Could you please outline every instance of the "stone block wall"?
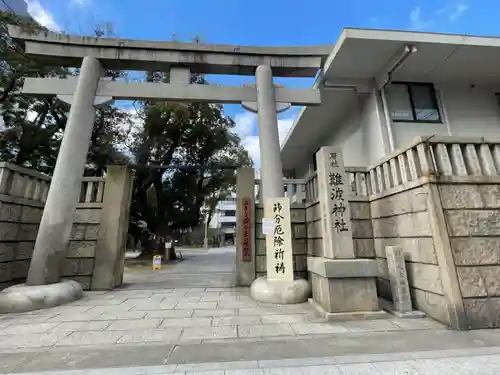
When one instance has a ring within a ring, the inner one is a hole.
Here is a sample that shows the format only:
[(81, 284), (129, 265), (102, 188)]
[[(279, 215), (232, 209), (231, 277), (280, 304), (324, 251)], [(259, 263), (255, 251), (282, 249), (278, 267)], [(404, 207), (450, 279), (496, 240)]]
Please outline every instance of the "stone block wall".
[[(25, 282), (34, 248), (39, 225), (43, 211), (42, 207), (30, 206), (28, 202), (8, 203), (0, 201), (0, 290), (12, 285)], [(94, 207), (90, 209), (80, 205), (76, 211), (66, 259), (62, 266), (62, 275), (64, 279), (71, 279), (80, 282), (85, 290), (90, 289), (94, 264), (95, 252), (99, 230), (99, 220), (101, 208)]]
[[(307, 238), (306, 215), (306, 210), (302, 204), (296, 204), (292, 203), (291, 208), (292, 237), (293, 245), (293, 262), (295, 276), (303, 278), (307, 278)], [(256, 277), (266, 276), (266, 250), (265, 237), (262, 230), (263, 206), (258, 204), (255, 209), (255, 230), (256, 266)]]
[(307, 255), (312, 256), (322, 256), (323, 252), (321, 219), (320, 210), (320, 203), (321, 202), (317, 201), (312, 203), (307, 203), (305, 207), (306, 224), (307, 244)]
[[(15, 284), (24, 282), (27, 276), (48, 191), (50, 178), (37, 172), (6, 163), (0, 163), (0, 290)], [(104, 180), (100, 178), (84, 178), (81, 197), (73, 221), (73, 226), (68, 247), (67, 256), (62, 265), (62, 278), (67, 279), (72, 279), (81, 283), (84, 289), (90, 289), (94, 265), (95, 254), (100, 225), (100, 214), (102, 206), (102, 196), (104, 188)]]
[(101, 209), (100, 205), (80, 203), (75, 213), (71, 235), (67, 253), (62, 269), (62, 275), (63, 279), (70, 279), (78, 281), (85, 290), (89, 290), (91, 286), (92, 277), (94, 266), (96, 249), (100, 226), (100, 219)]
[[(441, 277), (435, 250), (427, 207), (427, 201), (428, 195), (427, 186), (420, 186), (375, 199), (370, 202), (370, 207), (373, 230), (373, 237), (375, 254), (384, 275), (388, 275), (385, 250), (386, 246), (401, 246), (404, 252), (409, 283), (413, 306), (417, 309), (423, 311), (433, 318), (443, 322), (448, 322), (446, 302), (441, 281)], [(379, 277), (377, 281), (378, 292), (381, 297), (392, 300), (389, 277)]]
[(466, 184), (444, 184), (439, 186), (439, 191), (445, 217), (452, 252), (456, 269), (465, 312), (470, 328), (500, 327), (500, 184), (482, 184), (478, 185)]
[(0, 197), (0, 290), (4, 288), (23, 281), (27, 275), (41, 216), (43, 209), (39, 205), (31, 206), (26, 202), (10, 197)]
[(371, 215), (370, 203), (367, 201), (350, 201), (351, 222), (354, 250), (356, 258), (374, 258), (376, 257), (375, 253)]
[[(374, 242), (372, 225), (370, 213), (370, 203), (367, 201), (349, 201), (350, 207), (352, 231), (355, 253), (357, 258), (375, 258)], [(324, 256), (323, 251), (321, 218), (320, 211), (320, 201), (306, 204), (307, 248), (307, 255), (312, 256)]]

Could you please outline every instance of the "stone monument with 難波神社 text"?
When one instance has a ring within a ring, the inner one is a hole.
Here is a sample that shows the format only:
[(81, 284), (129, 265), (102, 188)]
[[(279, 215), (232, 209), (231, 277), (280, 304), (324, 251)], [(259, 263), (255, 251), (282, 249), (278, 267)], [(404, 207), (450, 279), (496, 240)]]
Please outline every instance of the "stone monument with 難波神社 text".
[(323, 147), (316, 153), (318, 190), (320, 205), (322, 236), (322, 244), (320, 256), (308, 257), (307, 265), (313, 292), (313, 297), (310, 302), (315, 308), (329, 319), (349, 319), (354, 316), (359, 319), (384, 317), (388, 315), (379, 309), (376, 287), (376, 277), (381, 276), (377, 261), (373, 259), (364, 259), (356, 258), (353, 239), (353, 226), (358, 223), (351, 221), (351, 182), (343, 162), (342, 147), (338, 146)]

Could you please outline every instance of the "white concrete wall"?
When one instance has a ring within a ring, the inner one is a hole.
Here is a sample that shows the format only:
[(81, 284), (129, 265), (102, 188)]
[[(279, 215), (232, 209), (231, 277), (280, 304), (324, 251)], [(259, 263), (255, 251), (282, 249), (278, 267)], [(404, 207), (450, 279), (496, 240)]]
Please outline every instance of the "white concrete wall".
[(364, 108), (363, 109), (361, 119), (364, 138), (364, 152), (366, 152), (366, 157), (365, 164), (359, 164), (344, 163), (348, 166), (365, 166), (374, 164), (385, 155), (384, 144), (388, 142), (384, 140), (385, 127), (383, 109), (381, 99), (379, 93), (374, 93), (367, 98)]
[[(500, 93), (500, 87), (477, 86), (450, 84), (435, 84), (443, 123), (392, 122), (392, 128), (395, 150), (406, 146), (417, 136), (438, 134), (437, 135), (500, 137), (500, 110), (494, 93)], [(332, 124), (331, 128), (338, 130), (325, 137), (322, 145), (318, 143), (317, 148), (323, 145), (343, 145), (344, 158), (346, 166), (367, 166), (372, 165), (385, 156), (384, 140), (387, 136), (383, 112), (379, 95), (371, 95), (364, 98), (360, 98), (359, 103), (348, 109), (343, 119), (337, 124)], [(312, 169), (312, 154), (311, 157), (295, 170), (297, 178), (305, 178)], [(385, 143), (388, 150), (388, 139)]]
[(469, 86), (436, 86), (442, 93), (443, 103), (447, 113), (451, 131), (451, 135), (462, 135), (500, 137), (500, 109), (494, 93), (500, 93), (500, 88), (486, 87), (477, 86), (473, 88)]
[[(376, 108), (378, 104), (376, 95), (367, 95), (365, 96), (360, 96), (358, 102), (353, 104), (351, 108), (347, 110), (343, 119), (336, 124), (332, 124), (331, 128), (338, 130), (323, 138), (321, 138), (326, 140), (321, 144), (316, 147), (341, 145), (343, 148), (343, 153), (345, 165), (350, 166), (365, 166), (373, 164), (384, 156), (383, 128), (379, 118), (381, 114), (380, 109)], [(311, 157), (307, 160), (295, 170), (297, 178), (305, 178), (312, 170), (312, 154)]]
[(365, 166), (373, 164), (384, 156), (383, 128), (380, 118), (380, 110), (377, 106), (377, 96), (372, 94), (363, 97), (359, 97), (358, 103), (348, 110), (347, 115), (341, 123), (339, 132), (331, 136), (325, 143), (325, 145), (341, 145), (343, 148), (343, 153), (345, 165), (350, 166)]
[(350, 109), (345, 117), (341, 122), (340, 127), (338, 124), (339, 131), (331, 135), (324, 143), (325, 146), (342, 146), (345, 165), (362, 166), (366, 164), (367, 154), (364, 152), (359, 152), (366, 149), (366, 136), (365, 138), (367, 120), (365, 121), (366, 113), (363, 109), (367, 106), (366, 100), (360, 99), (359, 103)]
[(435, 84), (435, 89), (441, 93), (438, 99), (442, 116), (447, 113), (448, 125), (443, 117), (443, 124), (429, 123), (393, 122), (392, 125), (396, 149), (404, 147), (413, 140), (416, 136), (438, 134), (436, 135), (470, 136), (500, 137), (500, 111), (496, 100), (495, 93), (500, 92), (500, 88), (481, 86), (472, 87), (469, 85), (439, 84)]

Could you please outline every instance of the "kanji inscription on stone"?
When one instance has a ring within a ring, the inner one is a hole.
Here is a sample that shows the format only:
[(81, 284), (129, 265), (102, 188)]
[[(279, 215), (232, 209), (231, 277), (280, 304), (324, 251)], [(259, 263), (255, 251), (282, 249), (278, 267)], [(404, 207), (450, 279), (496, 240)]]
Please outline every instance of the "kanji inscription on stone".
[(242, 247), (242, 261), (252, 261), (252, 237), (251, 239), (252, 231), (252, 206), (251, 208), (252, 200), (248, 197), (244, 197), (241, 202), (242, 206), (242, 212), (240, 220), (242, 220), (242, 226), (241, 224), (242, 231), (241, 235)]
[(286, 280), (293, 281), (293, 275), (292, 230), (290, 216), (290, 198), (274, 198), (266, 200), (264, 208), (264, 215), (266, 219), (273, 221), (274, 229), (272, 233), (266, 234), (266, 247), (267, 269), (267, 275), (268, 279)]
[(323, 231), (323, 242), (324, 256), (328, 258), (354, 258), (349, 200), (349, 196), (352, 188), (344, 166), (342, 151), (341, 147), (336, 146), (332, 147), (324, 147), (319, 150), (316, 156), (317, 160), (317, 171), (319, 191), (319, 196), (322, 203), (321, 208), (321, 212)]
[(412, 307), (408, 280), (403, 249), (397, 246), (386, 246), (386, 254), (388, 269), (391, 290), (392, 294), (394, 309), (399, 312), (404, 313), (412, 312)]

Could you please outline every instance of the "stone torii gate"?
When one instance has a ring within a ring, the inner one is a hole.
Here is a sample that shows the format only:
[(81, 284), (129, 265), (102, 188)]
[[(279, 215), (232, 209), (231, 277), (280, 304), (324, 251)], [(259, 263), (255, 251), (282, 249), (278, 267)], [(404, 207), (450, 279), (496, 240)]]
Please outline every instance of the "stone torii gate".
[[(33, 294), (34, 289), (37, 293), (53, 295), (54, 288), (60, 288), (66, 296), (60, 301), (67, 301), (73, 293), (75, 300), (81, 292), (73, 292), (74, 285), (64, 286), (64, 282), (60, 282), (60, 260), (66, 250), (91, 137), (96, 107), (114, 99), (160, 101), (228, 103), (257, 102), (261, 160), (266, 160), (261, 167), (263, 199), (284, 197), (284, 188), (276, 111), (278, 102), (301, 106), (321, 104), (320, 91), (316, 89), (291, 89), (273, 86), (273, 77), (314, 77), (332, 49), (331, 45), (304, 47), (250, 47), (242, 46), (108, 39), (63, 35), (51, 32), (26, 30), (16, 26), (9, 26), (9, 33), (12, 38), (25, 43), (25, 54), (44, 64), (69, 67), (81, 67), (80, 76), (66, 79), (50, 78), (26, 78), (23, 89), (24, 95), (55, 96), (71, 104), (69, 115), (40, 226), (26, 284), (17, 293)], [(170, 71), (170, 83), (128, 82), (110, 81), (102, 78), (103, 69), (150, 71)], [(241, 87), (189, 84), (190, 73), (238, 75), (256, 75), (256, 86)], [(52, 305), (61, 303), (55, 295)]]

